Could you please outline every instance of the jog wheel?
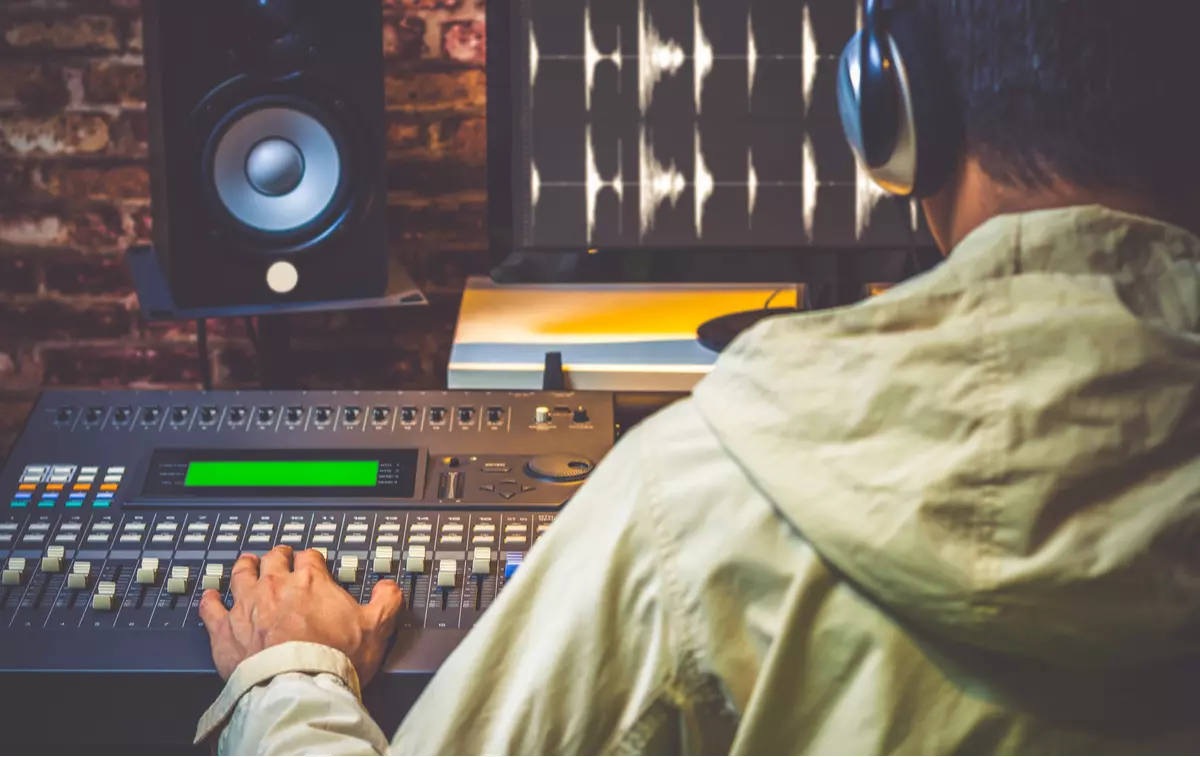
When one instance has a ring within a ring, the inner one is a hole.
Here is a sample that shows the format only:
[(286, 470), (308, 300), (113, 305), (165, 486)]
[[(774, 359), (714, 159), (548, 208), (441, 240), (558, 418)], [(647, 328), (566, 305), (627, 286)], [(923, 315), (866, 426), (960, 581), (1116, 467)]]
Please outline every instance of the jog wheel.
[(560, 454), (539, 455), (530, 460), (526, 467), (528, 475), (540, 480), (555, 483), (572, 483), (579, 482), (587, 478), (595, 467), (594, 463), (585, 457), (568, 453)]

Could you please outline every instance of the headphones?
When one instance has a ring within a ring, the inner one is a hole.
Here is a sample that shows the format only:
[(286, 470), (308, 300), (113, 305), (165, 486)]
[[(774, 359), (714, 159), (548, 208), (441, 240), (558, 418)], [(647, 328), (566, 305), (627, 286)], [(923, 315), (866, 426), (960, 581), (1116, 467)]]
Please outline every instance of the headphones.
[(846, 47), (839, 64), (838, 97), (843, 129), (854, 154), (872, 180), (886, 191), (897, 196), (925, 198), (936, 193), (952, 175), (963, 141), (959, 110), (955, 105), (950, 69), (932, 24), (914, 9), (912, 0), (864, 0), (863, 26)]

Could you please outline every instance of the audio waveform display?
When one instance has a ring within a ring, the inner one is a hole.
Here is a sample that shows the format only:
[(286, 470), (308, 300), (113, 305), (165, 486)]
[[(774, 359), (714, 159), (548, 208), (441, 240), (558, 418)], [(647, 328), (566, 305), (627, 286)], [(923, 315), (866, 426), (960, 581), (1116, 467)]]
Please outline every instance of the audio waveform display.
[(858, 27), (861, 0), (529, 0), (513, 0), (518, 27), (529, 48), (515, 53), (529, 87), (515, 94), (525, 122), (524, 152), (515, 163), (524, 178), (516, 183), (521, 238), (527, 247), (736, 247), (883, 246), (908, 244), (914, 229), (927, 241), (915, 203), (908, 219), (883, 204), (886, 194), (875, 186), (854, 159), (842, 136), (836, 96), (837, 64), (842, 49)]

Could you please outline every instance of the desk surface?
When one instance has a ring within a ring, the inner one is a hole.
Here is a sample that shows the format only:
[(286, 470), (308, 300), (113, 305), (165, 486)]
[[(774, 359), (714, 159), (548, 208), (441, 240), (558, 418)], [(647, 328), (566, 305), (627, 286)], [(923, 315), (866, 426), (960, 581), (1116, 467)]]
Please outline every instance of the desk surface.
[(762, 308), (774, 294), (774, 307), (796, 307), (797, 290), (773, 285), (752, 286), (688, 285), (610, 285), (498, 286), (488, 279), (472, 278), (465, 291), (449, 367), (449, 389), (540, 390), (546, 352), (561, 352), (572, 389), (629, 392), (689, 392), (713, 367), (718, 355), (702, 347), (695, 338), (697, 327), (715, 317)]

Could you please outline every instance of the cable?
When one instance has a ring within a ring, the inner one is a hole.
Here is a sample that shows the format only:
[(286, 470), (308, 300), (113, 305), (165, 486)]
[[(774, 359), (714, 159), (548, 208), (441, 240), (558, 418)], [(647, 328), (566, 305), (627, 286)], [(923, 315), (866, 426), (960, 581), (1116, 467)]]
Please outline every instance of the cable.
[(196, 320), (198, 355), (201, 380), (204, 391), (212, 391), (213, 387), (211, 364), (209, 354), (207, 320), (203, 319)]
[(786, 290), (782, 288), (774, 291), (767, 300), (764, 305), (762, 309), (765, 311), (770, 310), (772, 303)]

